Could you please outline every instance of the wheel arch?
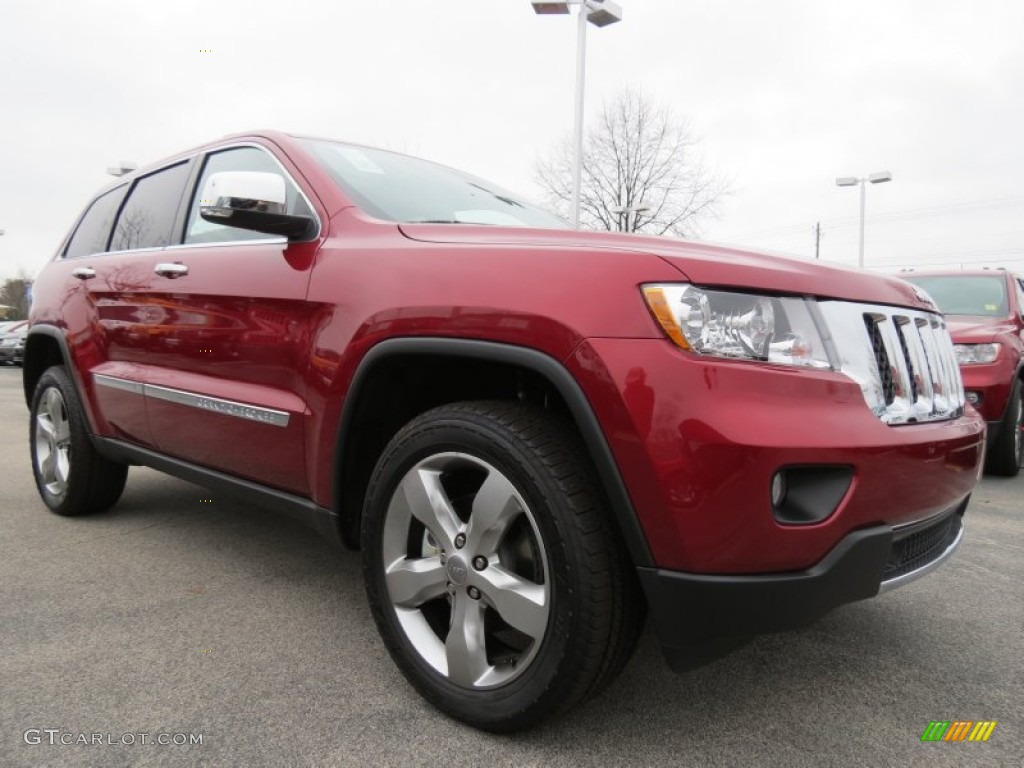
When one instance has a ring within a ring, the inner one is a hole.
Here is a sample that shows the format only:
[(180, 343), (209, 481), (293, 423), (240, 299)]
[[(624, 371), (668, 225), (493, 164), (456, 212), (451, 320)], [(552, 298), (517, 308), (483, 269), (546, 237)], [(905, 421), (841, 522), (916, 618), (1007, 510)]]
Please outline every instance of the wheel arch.
[[(488, 341), (426, 337), (388, 339), (374, 346), (360, 362), (342, 406), (333, 459), (333, 504), (340, 522), (342, 539), (349, 547), (357, 548), (364, 499), (368, 480), (382, 448), (402, 425), (429, 408), (466, 399), (512, 398), (543, 401), (549, 408), (562, 409), (577, 431), (598, 476), (622, 538), (635, 566), (653, 566), (650, 550), (629, 495), (600, 424), (580, 385), (563, 365), (549, 355), (530, 348)], [(410, 399), (408, 373), (439, 368), (443, 360), (455, 369), (446, 382), (424, 375), (429, 385)], [(398, 404), (388, 396), (396, 391), (400, 395)], [(403, 381), (401, 391), (394, 382)]]
[(70, 363), (70, 354), (64, 333), (58, 327), (42, 324), (38, 324), (31, 327), (27, 336), (23, 356), (23, 388), (26, 404), (30, 407), (37, 383), (47, 369), (55, 365), (64, 365), (68, 367), (71, 378), (81, 402), (85, 403), (77, 375)]

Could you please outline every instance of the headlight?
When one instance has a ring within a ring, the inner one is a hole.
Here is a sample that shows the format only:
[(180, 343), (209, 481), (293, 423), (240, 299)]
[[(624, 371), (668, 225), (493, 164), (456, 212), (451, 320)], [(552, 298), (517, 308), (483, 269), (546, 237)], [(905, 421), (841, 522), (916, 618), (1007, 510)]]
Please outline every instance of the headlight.
[(820, 368), (832, 368), (823, 340), (812, 315), (813, 301), (794, 297), (776, 297), (699, 288), (685, 284), (643, 285), (643, 294), (652, 313), (667, 335), (681, 348), (703, 355)]
[(961, 365), (992, 363), (997, 359), (999, 350), (999, 345), (995, 343), (987, 343), (983, 344), (958, 344), (954, 345), (957, 361)]

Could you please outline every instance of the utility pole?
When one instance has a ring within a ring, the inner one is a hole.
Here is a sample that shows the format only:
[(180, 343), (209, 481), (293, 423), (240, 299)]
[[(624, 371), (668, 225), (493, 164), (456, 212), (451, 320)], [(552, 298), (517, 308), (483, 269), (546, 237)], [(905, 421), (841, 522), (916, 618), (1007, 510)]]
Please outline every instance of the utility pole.
[(819, 259), (820, 255), (820, 241), (822, 236), (821, 229), (820, 221), (815, 224), (813, 230), (815, 237), (815, 260)]

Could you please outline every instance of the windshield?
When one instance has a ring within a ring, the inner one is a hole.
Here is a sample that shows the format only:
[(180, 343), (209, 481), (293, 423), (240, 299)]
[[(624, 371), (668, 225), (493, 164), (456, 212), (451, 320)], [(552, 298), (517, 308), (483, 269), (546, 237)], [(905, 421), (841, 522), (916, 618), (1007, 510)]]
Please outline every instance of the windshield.
[(908, 281), (923, 288), (935, 301), (942, 312), (949, 315), (960, 315), (1004, 317), (1009, 313), (1007, 299), (1005, 281), (1002, 276), (957, 276), (925, 276), (905, 277)]
[(314, 139), (299, 139), (300, 143), (313, 154), (341, 189), (365, 212), (377, 218), (399, 222), (464, 223), (565, 229), (566, 224), (553, 215), (481, 179), (435, 163), (387, 151)]

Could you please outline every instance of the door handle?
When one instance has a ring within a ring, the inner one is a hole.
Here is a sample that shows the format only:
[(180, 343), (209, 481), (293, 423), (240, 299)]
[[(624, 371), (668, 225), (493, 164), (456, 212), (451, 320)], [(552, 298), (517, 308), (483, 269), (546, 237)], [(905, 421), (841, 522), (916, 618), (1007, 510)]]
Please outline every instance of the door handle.
[(189, 271), (186, 265), (179, 263), (160, 263), (155, 266), (154, 271), (156, 274), (170, 279), (174, 279), (188, 274)]
[(75, 268), (72, 272), (72, 276), (81, 280), (87, 280), (96, 277), (96, 272), (93, 268), (85, 266), (87, 267), (81, 267)]

